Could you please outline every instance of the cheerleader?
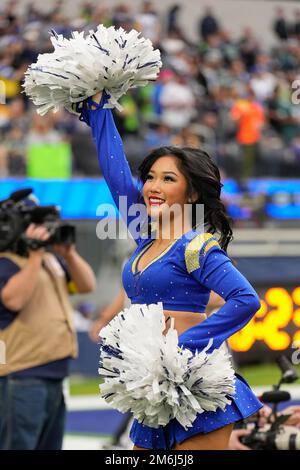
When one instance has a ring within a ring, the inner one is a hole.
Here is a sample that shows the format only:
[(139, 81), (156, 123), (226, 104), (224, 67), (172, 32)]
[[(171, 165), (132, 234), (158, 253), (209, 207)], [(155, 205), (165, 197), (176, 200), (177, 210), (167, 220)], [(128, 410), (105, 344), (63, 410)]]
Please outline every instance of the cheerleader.
[[(122, 411), (131, 410), (135, 418), (130, 433), (135, 449), (172, 449), (176, 450), (227, 449), (233, 424), (257, 412), (262, 406), (242, 377), (234, 373), (222, 344), (249, 322), (260, 306), (259, 298), (249, 283), (233, 265), (225, 252), (232, 237), (232, 230), (220, 198), (221, 186), (219, 170), (206, 152), (196, 148), (163, 147), (153, 150), (142, 162), (139, 169), (142, 186), (141, 191), (133, 178), (123, 150), (122, 142), (114, 123), (111, 108), (128, 88), (145, 84), (148, 79), (155, 79), (159, 62), (159, 54), (133, 32), (116, 31), (100, 26), (95, 34), (91, 33), (86, 40), (76, 33), (69, 42), (60, 37), (53, 39), (56, 54), (43, 54), (26, 75), (25, 90), (39, 107), (41, 115), (62, 104), (72, 110), (72, 102), (80, 103), (75, 109), (80, 112), (80, 119), (90, 126), (98, 153), (100, 166), (113, 198), (126, 222), (136, 243), (136, 249), (123, 268), (123, 286), (133, 306), (128, 310), (119, 314), (102, 330), (100, 371), (105, 377), (105, 383), (101, 385), (101, 395), (111, 404)], [(142, 222), (137, 226), (130, 210), (136, 203), (146, 212), (145, 225), (147, 230), (148, 217), (156, 220), (156, 234), (147, 236)], [(209, 318), (204, 314), (211, 290), (223, 298), (226, 302)], [(204, 206), (205, 234), (198, 230), (196, 210), (199, 204)], [(174, 204), (183, 210), (172, 212), (165, 229), (164, 216)], [(187, 204), (191, 207), (192, 218), (181, 217)], [(127, 205), (119, 204), (123, 196), (127, 197)], [(105, 89), (104, 94), (91, 92)]]

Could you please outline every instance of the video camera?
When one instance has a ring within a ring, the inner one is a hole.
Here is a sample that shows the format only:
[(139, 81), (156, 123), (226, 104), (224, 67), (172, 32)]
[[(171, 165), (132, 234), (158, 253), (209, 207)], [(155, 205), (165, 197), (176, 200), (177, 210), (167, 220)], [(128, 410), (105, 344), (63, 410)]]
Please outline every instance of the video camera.
[(265, 403), (272, 404), (272, 411), (267, 420), (267, 422), (262, 428), (259, 424), (259, 414), (255, 415), (244, 421), (244, 424), (254, 423), (254, 427), (250, 434), (240, 438), (241, 442), (253, 450), (300, 450), (300, 430), (292, 426), (284, 424), (291, 415), (278, 415), (277, 408), (280, 402), (291, 400), (290, 392), (279, 390), (282, 383), (291, 383), (298, 379), (298, 375), (289, 361), (284, 355), (278, 357), (277, 362), (282, 372), (281, 378), (278, 384), (273, 386), (273, 390), (263, 393), (261, 401)]
[[(7, 199), (0, 201), (0, 251), (17, 251), (16, 248), (20, 241), (27, 249), (36, 250), (43, 247), (55, 244), (63, 244), (67, 245), (75, 243), (76, 239), (76, 234), (75, 227), (69, 224), (63, 224), (60, 217), (59, 209), (53, 205), (46, 206), (32, 205), (28, 204), (29, 197), (32, 192), (32, 188), (18, 190), (12, 193)], [(51, 235), (47, 241), (37, 240), (26, 238), (24, 234), (27, 228), (31, 223), (44, 225)]]

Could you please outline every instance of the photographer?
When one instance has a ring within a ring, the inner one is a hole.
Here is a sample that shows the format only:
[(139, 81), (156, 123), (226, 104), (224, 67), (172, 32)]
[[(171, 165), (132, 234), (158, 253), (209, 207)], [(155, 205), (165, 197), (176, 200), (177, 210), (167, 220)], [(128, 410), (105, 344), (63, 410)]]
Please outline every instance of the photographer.
[[(0, 339), (6, 344), (6, 364), (0, 366), (0, 449), (45, 449), (50, 450), (61, 449), (64, 430), (65, 407), (62, 389), (63, 379), (67, 376), (70, 358), (75, 357), (77, 352), (76, 336), (73, 325), (72, 309), (68, 296), (68, 284), (71, 280), (78, 293), (86, 293), (95, 289), (95, 277), (90, 267), (77, 252), (74, 244), (65, 244), (53, 245), (53, 250), (59, 257), (49, 252), (47, 246), (51, 236), (47, 224), (30, 223), (24, 232), (13, 245), (0, 252)], [(23, 206), (32, 204), (30, 197), (22, 202)]]
[[(241, 428), (239, 429), (234, 429), (231, 434), (229, 445), (230, 450), (252, 450), (250, 447), (242, 443), (240, 439), (245, 436), (249, 436), (252, 431), (248, 428)], [(284, 424), (288, 426), (293, 426), (296, 428), (300, 429), (300, 405), (293, 405), (285, 408), (279, 415), (290, 415), (287, 419)], [(259, 417), (259, 425), (262, 429), (267, 422), (268, 418), (272, 414), (272, 410), (269, 406), (265, 405), (258, 413)]]

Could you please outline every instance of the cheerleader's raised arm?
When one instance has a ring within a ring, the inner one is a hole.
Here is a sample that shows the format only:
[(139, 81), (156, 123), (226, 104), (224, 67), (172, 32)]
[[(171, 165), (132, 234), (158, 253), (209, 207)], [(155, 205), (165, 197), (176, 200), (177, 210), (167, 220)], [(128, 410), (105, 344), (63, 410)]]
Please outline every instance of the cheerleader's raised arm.
[[(118, 101), (130, 88), (144, 86), (150, 81), (156, 80), (161, 66), (160, 53), (158, 49), (154, 50), (150, 40), (140, 37), (140, 33), (134, 30), (127, 32), (121, 28), (116, 29), (112, 26), (107, 28), (99, 24), (96, 31), (83, 32), (73, 31), (70, 38), (66, 38), (52, 30), (50, 38), (54, 48), (52, 53), (39, 54), (37, 62), (30, 65), (25, 73), (24, 90), (38, 108), (37, 112), (42, 115), (51, 110), (56, 111), (62, 107), (72, 112), (81, 113), (80, 118), (91, 126), (98, 153), (101, 168), (114, 200), (134, 239), (138, 244), (140, 237), (140, 228), (148, 220), (143, 205), (139, 206), (142, 214), (132, 204), (144, 204), (134, 181), (124, 154), (122, 141), (116, 128), (113, 119), (110, 108), (122, 109)], [(101, 97), (101, 90), (105, 90), (100, 103), (96, 103), (92, 100)], [(120, 206), (120, 196), (127, 197), (127, 204), (123, 199)], [(135, 221), (135, 225), (130, 223), (139, 216)], [(132, 211), (129, 215), (128, 208)]]
[[(144, 209), (144, 205), (142, 196), (133, 177), (127, 160), (124, 152), (123, 143), (115, 124), (111, 109), (107, 109), (103, 107), (108, 102), (108, 95), (99, 93), (92, 98), (89, 98), (82, 103), (82, 108), (80, 120), (84, 122), (91, 127), (93, 139), (97, 149), (99, 164), (106, 182), (116, 205), (120, 211), (122, 217), (126, 222), (129, 227), (131, 223), (137, 216), (137, 208)], [(140, 238), (139, 231), (134, 225), (131, 233), (135, 241), (139, 243)], [(147, 217), (145, 211), (145, 217), (139, 220), (146, 222)], [(132, 207), (137, 204), (142, 206)]]

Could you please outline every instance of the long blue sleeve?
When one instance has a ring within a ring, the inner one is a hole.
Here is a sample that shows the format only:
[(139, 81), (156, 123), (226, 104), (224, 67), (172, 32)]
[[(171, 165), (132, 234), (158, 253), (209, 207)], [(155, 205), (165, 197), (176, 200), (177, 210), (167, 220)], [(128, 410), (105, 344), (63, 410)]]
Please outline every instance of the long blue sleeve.
[(256, 293), (253, 288), (243, 275), (235, 268), (230, 260), (220, 247), (213, 246), (204, 256), (200, 255), (201, 259), (201, 267), (190, 274), (203, 285), (220, 295), (226, 302), (220, 309), (200, 324), (189, 329), (179, 336), (179, 345), (183, 345), (189, 349), (201, 351), (207, 345), (209, 340), (213, 338), (213, 344), (211, 349), (219, 348), (223, 342), (247, 324), (251, 319), (260, 307), (260, 301)]
[[(139, 235), (140, 226), (136, 228), (134, 221), (139, 214), (132, 206), (135, 204), (139, 204), (141, 208), (145, 210), (145, 207), (142, 196), (134, 180), (125, 155), (121, 138), (115, 125), (112, 113), (110, 109), (102, 108), (107, 101), (107, 95), (103, 94), (100, 104), (93, 102), (91, 98), (84, 102), (81, 114), (80, 119), (85, 122), (91, 127), (93, 137), (97, 150), (99, 163), (104, 177), (109, 188), (115, 203), (118, 208), (123, 219), (127, 224), (137, 244), (141, 235)], [(147, 218), (146, 215), (140, 218), (142, 221), (141, 226), (145, 223)], [(121, 204), (119, 198), (123, 196)], [(128, 199), (124, 202), (124, 196)]]

